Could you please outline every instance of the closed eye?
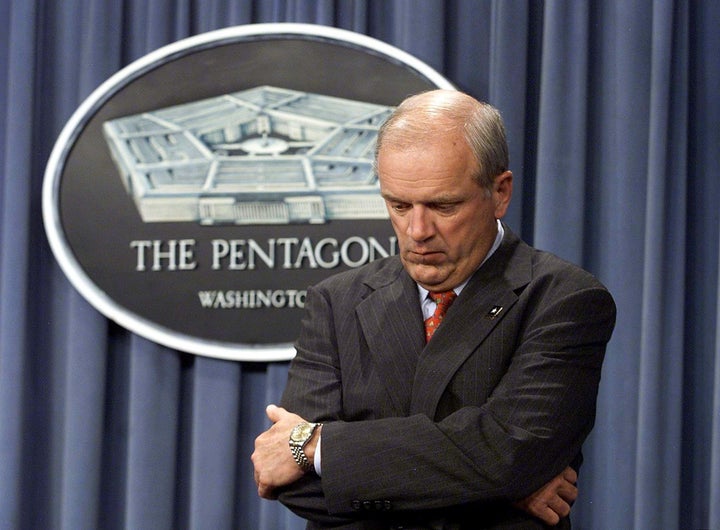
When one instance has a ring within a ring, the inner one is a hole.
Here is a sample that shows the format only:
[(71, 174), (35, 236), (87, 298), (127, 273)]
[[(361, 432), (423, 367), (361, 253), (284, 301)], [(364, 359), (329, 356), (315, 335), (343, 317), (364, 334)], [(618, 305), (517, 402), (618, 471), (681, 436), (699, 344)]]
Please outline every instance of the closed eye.
[(451, 214), (456, 212), (461, 203), (459, 202), (452, 202), (450, 203), (434, 203), (429, 205), (430, 208), (442, 214)]
[(404, 213), (411, 209), (412, 205), (408, 203), (394, 202), (390, 202), (389, 204), (391, 209), (396, 212), (399, 213)]

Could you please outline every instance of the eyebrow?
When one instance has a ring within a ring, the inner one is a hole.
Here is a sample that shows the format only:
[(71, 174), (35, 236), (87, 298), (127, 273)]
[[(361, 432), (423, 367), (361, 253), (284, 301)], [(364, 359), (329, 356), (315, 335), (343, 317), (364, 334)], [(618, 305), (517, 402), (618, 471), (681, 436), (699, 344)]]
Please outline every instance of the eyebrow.
[[(434, 204), (449, 204), (462, 202), (466, 200), (465, 197), (446, 195), (442, 195), (436, 197), (431, 200), (427, 201), (417, 201), (425, 205)], [(409, 201), (399, 198), (387, 193), (381, 193), (382, 198), (387, 201), (392, 202), (396, 202), (403, 203), (412, 204), (412, 201)]]
[(390, 201), (401, 202), (405, 202), (403, 201), (402, 201), (396, 197), (384, 192), (381, 192), (381, 197), (385, 200)]

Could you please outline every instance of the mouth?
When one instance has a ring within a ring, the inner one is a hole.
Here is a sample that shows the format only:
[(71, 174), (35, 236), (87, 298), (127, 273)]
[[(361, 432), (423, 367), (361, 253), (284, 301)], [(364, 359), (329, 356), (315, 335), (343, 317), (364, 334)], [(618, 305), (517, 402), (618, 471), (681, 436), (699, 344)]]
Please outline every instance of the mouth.
[(439, 251), (424, 250), (426, 251), (408, 251), (405, 258), (412, 263), (426, 265), (433, 265), (444, 261), (445, 253)]

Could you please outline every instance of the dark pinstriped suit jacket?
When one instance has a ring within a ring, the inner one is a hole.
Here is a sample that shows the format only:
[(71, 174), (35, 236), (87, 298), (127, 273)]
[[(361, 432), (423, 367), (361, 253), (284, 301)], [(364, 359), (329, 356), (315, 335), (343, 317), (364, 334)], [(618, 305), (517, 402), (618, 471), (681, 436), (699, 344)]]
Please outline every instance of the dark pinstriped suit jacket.
[(580, 455), (582, 443), (593, 426), (602, 361), (615, 321), (615, 305), (608, 291), (588, 273), (552, 255), (527, 246), (507, 228), (501, 246), (475, 274), (455, 302), (429, 344), (425, 345), (417, 288), (395, 256), (332, 277), (307, 292), (306, 314), (281, 405), (310, 420), (325, 422), (322, 433), (322, 479), (311, 473), (281, 493), (280, 501), (310, 521), (308, 528), (323, 528), (344, 522), (346, 528), (542, 528), (538, 521), (512, 507), (510, 501), (526, 497), (559, 473)]

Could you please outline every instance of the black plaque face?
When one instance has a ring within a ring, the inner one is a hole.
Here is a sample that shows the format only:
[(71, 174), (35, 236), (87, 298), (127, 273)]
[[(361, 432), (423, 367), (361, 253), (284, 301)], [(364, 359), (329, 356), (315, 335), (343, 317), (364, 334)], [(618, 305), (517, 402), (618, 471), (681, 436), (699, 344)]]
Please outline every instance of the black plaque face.
[[(364, 36), (332, 28), (291, 24), (268, 24), (230, 28), (186, 39), (149, 54), (116, 74), (95, 91), (68, 122), (55, 147), (46, 171), (43, 209), (47, 233), (55, 255), (71, 282), (99, 311), (135, 333), (172, 348), (212, 357), (256, 361), (290, 359), (294, 353), (290, 344), (298, 335), (306, 288), (333, 273), (397, 252), (390, 222), (379, 213), (370, 164), (373, 138), (381, 118), (408, 95), (433, 88), (453, 88), (441, 75), (401, 51)], [(107, 124), (126, 119), (121, 134), (111, 137)], [(368, 144), (358, 150), (357, 137)]]

